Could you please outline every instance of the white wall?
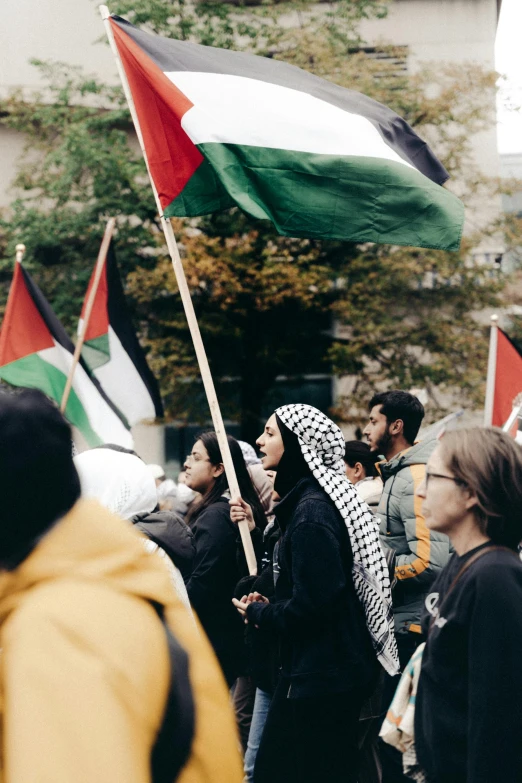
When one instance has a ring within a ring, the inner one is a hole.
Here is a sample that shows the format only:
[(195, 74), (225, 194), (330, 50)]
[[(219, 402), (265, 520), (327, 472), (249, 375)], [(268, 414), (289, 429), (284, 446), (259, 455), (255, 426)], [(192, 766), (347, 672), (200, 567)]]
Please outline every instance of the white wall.
[(150, 463), (165, 465), (165, 427), (161, 424), (137, 424), (132, 429), (132, 433), (134, 440), (134, 449), (145, 462)]
[[(0, 96), (4, 97), (14, 89), (21, 89), (28, 94), (43, 87), (38, 70), (29, 63), (30, 59), (51, 60), (82, 66), (86, 72), (116, 84), (118, 80), (114, 59), (107, 44), (95, 42), (106, 35), (96, 3), (91, 0), (4, 0), (1, 4), (0, 43)], [(1, 126), (0, 131), (0, 208), (9, 205), (18, 194), (10, 188), (24, 144), (23, 136)]]
[(374, 20), (363, 21), (361, 28), (362, 35), (369, 40), (377, 40), (381, 35), (393, 43), (410, 46), (413, 61), (423, 60), (444, 61), (474, 60), (494, 66), (494, 43), (496, 28), (496, 0), (393, 0), (387, 17), (384, 21)]
[(8, 205), (17, 195), (11, 184), (16, 174), (19, 158), (23, 151), (25, 141), (23, 135), (13, 130), (5, 128), (0, 128), (0, 208)]
[(33, 58), (44, 60), (51, 59), (84, 67), (87, 71), (108, 80), (117, 82), (117, 74), (112, 55), (108, 46), (104, 44), (95, 44), (96, 40), (106, 36), (96, 2), (92, 0), (3, 0), (0, 33), (0, 90), (4, 95), (6, 90), (15, 87), (34, 88), (40, 86), (37, 70), (28, 63)]

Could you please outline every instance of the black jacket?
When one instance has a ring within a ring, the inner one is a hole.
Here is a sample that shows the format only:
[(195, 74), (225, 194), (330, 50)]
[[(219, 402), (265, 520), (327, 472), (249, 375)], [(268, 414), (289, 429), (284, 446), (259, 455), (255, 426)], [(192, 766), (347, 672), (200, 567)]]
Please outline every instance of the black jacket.
[(196, 551), (196, 547), (193, 533), (180, 516), (174, 512), (166, 511), (159, 511), (148, 514), (139, 514), (131, 519), (137, 528), (164, 550), (181, 573), (185, 582), (190, 578)]
[(247, 567), (238, 562), (237, 554), (238, 528), (230, 519), (229, 501), (225, 498), (221, 498), (203, 511), (197, 519), (193, 528), (196, 546), (196, 554), (193, 571), (187, 585), (189, 598), (213, 647), (229, 685), (245, 671), (245, 655), (243, 621), (232, 603), (235, 585), (244, 574)]
[[(277, 680), (279, 665), (279, 638), (275, 630), (257, 629), (248, 623), (245, 627), (245, 638), (247, 650), (247, 659), (248, 673), (252, 678), (256, 687), (268, 693), (273, 693)], [(276, 522), (269, 530), (264, 532), (262, 558), (258, 565), (259, 575), (242, 577), (235, 590), (235, 597), (239, 598), (251, 592), (258, 592), (270, 600), (274, 599), (275, 591), (273, 568), (274, 551), (281, 536), (280, 526)]]
[(352, 553), (346, 526), (334, 504), (314, 479), (302, 478), (273, 510), (283, 533), (279, 549), (280, 572), (275, 589), (275, 601), (269, 604), (253, 603), (247, 610), (248, 621), (262, 629), (278, 631), (280, 639), (280, 655), (282, 674), (291, 680), (289, 696), (295, 698), (344, 692), (356, 688), (370, 687), (378, 670), (377, 661), (366, 625), (363, 608), (355, 592), (352, 577)]
[[(431, 627), (424, 654), (416, 699), (415, 720), (415, 743), (419, 762), (432, 783), (520, 783), (522, 779), (522, 564), (514, 553), (499, 551), (486, 553), (464, 572), (445, 602), (444, 596), (462, 566), (480, 547), (460, 557), (454, 556), (433, 584), (425, 603), (438, 619)], [(422, 624), (424, 635), (428, 633), (433, 615), (426, 611)]]

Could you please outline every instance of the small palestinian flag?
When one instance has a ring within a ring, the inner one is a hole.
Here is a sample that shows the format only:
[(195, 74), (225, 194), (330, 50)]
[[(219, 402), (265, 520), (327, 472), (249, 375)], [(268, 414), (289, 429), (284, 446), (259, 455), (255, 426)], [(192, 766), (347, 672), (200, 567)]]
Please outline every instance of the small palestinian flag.
[(491, 414), (491, 425), (501, 427), (507, 422), (513, 409), (513, 403), (515, 399), (522, 391), (522, 356), (506, 334), (498, 327), (493, 327), (492, 346), (490, 343), (490, 366), (494, 373), (493, 382), (488, 376), (488, 385), (494, 387)]
[(340, 87), (290, 65), (276, 60), (156, 36), (139, 30), (120, 17), (111, 16), (110, 23), (135, 104), (151, 172), (165, 216), (197, 216), (237, 206), (253, 217), (272, 221), (280, 235), (384, 243), (454, 250), (459, 249), (464, 217), (463, 203), (441, 185), (449, 178), (446, 170), (410, 126), (390, 109), (361, 94)]
[[(123, 414), (131, 426), (139, 422), (164, 416), (158, 385), (148, 365), (132, 324), (118, 270), (113, 245), (111, 244), (100, 280), (89, 322), (82, 351), (83, 358), (110, 398)], [(79, 328), (82, 323), (95, 272), (93, 272), (84, 303)]]
[[(21, 263), (17, 262), (0, 333), (0, 378), (12, 385), (39, 389), (60, 405), (73, 358), (74, 346), (43, 295)], [(133, 443), (128, 426), (124, 424), (118, 411), (101, 389), (97, 381), (90, 378), (81, 361), (76, 368), (65, 415), (69, 422), (79, 430), (90, 448), (105, 443), (114, 443), (132, 449)]]

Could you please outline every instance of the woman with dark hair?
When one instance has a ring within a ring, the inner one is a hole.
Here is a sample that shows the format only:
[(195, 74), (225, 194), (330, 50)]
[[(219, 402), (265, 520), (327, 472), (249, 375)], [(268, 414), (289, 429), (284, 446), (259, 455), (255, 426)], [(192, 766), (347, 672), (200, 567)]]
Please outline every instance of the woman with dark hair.
[[(356, 783), (358, 775), (358, 721), (362, 702), (374, 684), (378, 671), (378, 660), (392, 676), (398, 671), (398, 657), (394, 638), (388, 570), (379, 543), (378, 530), (373, 517), (344, 473), (344, 440), (338, 427), (318, 410), (306, 405), (287, 405), (280, 408), (269, 419), (257, 444), (263, 454), (263, 468), (277, 470), (275, 489), (282, 499), (273, 509), (282, 533), (277, 558), (278, 574), (272, 601), (256, 592), (233, 602), (250, 625), (279, 636), (281, 674), (270, 706), (253, 773), (255, 783)], [(233, 499), (232, 514), (235, 522), (252, 515), (243, 499)]]
[(415, 742), (418, 761), (430, 783), (517, 783), (522, 780), (522, 669), (520, 661), (522, 646), (522, 565), (517, 551), (522, 535), (522, 450), (511, 437), (499, 430), (474, 428), (447, 432), (429, 459), (425, 479), (417, 491), (428, 528), (448, 535), (455, 550), (453, 557), (435, 581), (426, 600), (426, 612), (422, 625), (427, 640), (423, 655), (415, 708)]
[[(186, 485), (203, 496), (199, 503), (192, 512), (188, 521), (194, 533), (196, 550), (192, 573), (187, 584), (189, 598), (213, 646), (229, 686), (243, 673), (245, 664), (244, 633), (243, 625), (231, 603), (237, 581), (249, 571), (242, 555), (242, 547), (238, 547), (239, 530), (231, 520), (228, 485), (218, 441), (215, 432), (209, 431), (199, 435), (185, 464)], [(236, 440), (229, 436), (228, 440), (241, 494), (253, 509), (253, 530), (256, 526), (263, 530), (266, 522), (257, 493), (250, 478), (241, 449)]]

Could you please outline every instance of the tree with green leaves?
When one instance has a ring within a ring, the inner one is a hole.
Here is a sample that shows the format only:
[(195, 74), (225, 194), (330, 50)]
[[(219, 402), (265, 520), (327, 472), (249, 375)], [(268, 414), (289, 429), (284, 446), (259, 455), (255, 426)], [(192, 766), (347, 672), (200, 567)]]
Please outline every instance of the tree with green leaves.
[[(469, 250), (499, 226), (485, 227), (464, 242), (460, 253), (278, 237), (272, 226), (234, 210), (205, 218), (175, 221), (185, 267), (224, 414), (241, 422), (243, 437), (253, 440), (265, 409), (278, 402), (278, 376), (297, 378), (313, 373), (355, 374), (359, 380), (350, 399), (336, 401), (335, 416), (357, 422), (366, 397), (376, 385), (426, 386), (459, 395), (459, 404), (479, 402), (485, 375), (486, 339), (472, 313), (495, 303), (502, 281), (488, 268), (471, 265)], [(120, 89), (102, 84), (63, 64), (36, 63), (46, 79), (46, 99), (36, 96), (30, 101), (17, 92), (2, 102), (0, 122), (27, 135), (29, 156), (15, 183), (23, 192), (0, 223), (1, 282), (5, 293), (15, 243), (23, 240), (28, 249), (27, 260), (59, 316), (73, 331), (106, 217), (118, 217), (117, 255), (141, 337), (149, 352), (149, 362), (159, 378), (169, 418), (199, 419), (208, 417), (195, 358), (142, 160), (130, 141), (130, 120)], [(459, 185), (459, 193), (467, 204), (491, 187), (471, 163), (470, 138), (489, 123), (495, 76), (473, 65), (438, 69), (438, 91), (426, 90), (433, 80), (429, 70), (413, 75), (396, 71), (394, 47), (388, 49), (389, 58), (375, 59), (359, 48), (358, 23), (363, 17), (384, 15), (387, 5), (373, 0), (340, 0), (322, 10), (306, 2), (248, 7), (217, 3), (192, 5), (162, 0), (120, 0), (112, 9), (159, 33), (219, 46), (240, 48), (283, 59), (385, 103), (410, 122), (431, 143)], [(281, 14), (296, 23), (277, 24)]]

